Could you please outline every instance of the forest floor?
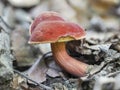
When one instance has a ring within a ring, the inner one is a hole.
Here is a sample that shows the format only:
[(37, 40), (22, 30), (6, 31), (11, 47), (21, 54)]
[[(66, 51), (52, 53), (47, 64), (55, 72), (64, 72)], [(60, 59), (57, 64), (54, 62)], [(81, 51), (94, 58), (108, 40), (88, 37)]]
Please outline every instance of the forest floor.
[[(0, 90), (120, 90), (119, 80), (120, 82), (120, 2), (109, 1), (105, 1), (99, 0), (97, 3), (93, 0), (88, 1), (86, 0), (83, 4), (82, 0), (76, 0), (73, 4), (73, 0), (29, 0), (21, 0), (18, 4), (17, 0), (8, 0), (0, 1), (0, 57)], [(30, 38), (29, 31), (30, 26), (36, 16), (40, 14), (45, 11), (54, 11), (59, 13), (70, 22), (73, 22), (78, 24), (85, 28), (86, 32), (86, 37), (82, 40), (77, 40), (71, 41), (66, 43), (66, 48), (70, 56), (80, 61), (93, 66), (92, 70), (89, 70), (86, 76), (80, 77), (75, 76), (67, 72), (60, 67), (56, 63), (54, 58), (49, 44), (44, 44), (32, 45), (28, 44), (29, 38)], [(56, 5), (57, 2), (57, 7)]]

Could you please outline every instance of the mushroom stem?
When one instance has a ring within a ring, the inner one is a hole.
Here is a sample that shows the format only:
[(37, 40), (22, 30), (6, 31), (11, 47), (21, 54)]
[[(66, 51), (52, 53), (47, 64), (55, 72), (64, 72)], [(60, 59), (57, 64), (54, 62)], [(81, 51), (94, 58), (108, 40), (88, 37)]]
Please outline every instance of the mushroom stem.
[(58, 42), (56, 43), (51, 43), (51, 47), (53, 54), (54, 57), (56, 62), (64, 69), (70, 73), (77, 76), (85, 76), (87, 72), (88, 68), (89, 65), (75, 59), (68, 55), (68, 53), (66, 51), (66, 46), (64, 42)]

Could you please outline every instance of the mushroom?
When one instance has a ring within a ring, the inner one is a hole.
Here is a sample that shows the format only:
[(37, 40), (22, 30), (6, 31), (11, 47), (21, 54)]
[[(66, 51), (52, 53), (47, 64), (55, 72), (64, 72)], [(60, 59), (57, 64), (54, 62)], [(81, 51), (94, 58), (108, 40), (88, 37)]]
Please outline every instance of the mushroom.
[[(59, 19), (54, 18), (53, 12), (51, 16), (51, 12), (48, 12), (46, 13), (44, 13), (44, 15), (46, 14), (46, 16), (48, 16), (48, 20), (47, 19), (42, 21), (40, 20), (39, 19), (38, 21), (40, 21), (40, 23), (38, 22), (37, 23), (37, 18), (35, 20), (32, 24), (33, 27), (34, 25), (34, 28), (31, 27), (30, 34), (31, 32), (31, 38), (30, 36), (29, 43), (32, 44), (49, 43), (51, 43), (51, 49), (56, 62), (65, 70), (70, 73), (76, 76), (85, 76), (90, 68), (88, 64), (82, 62), (77, 60), (70, 56), (68, 54), (66, 50), (66, 43), (67, 41), (83, 39), (84, 38), (86, 34), (83, 28), (82, 28), (78, 25), (74, 23), (68, 22), (63, 19), (57, 14), (57, 17), (59, 17)], [(38, 17), (42, 19), (41, 15), (39, 16)], [(53, 19), (50, 19), (51, 17)], [(49, 14), (49, 16), (48, 15), (47, 14)]]
[(55, 20), (53, 21), (57, 20), (56, 21), (58, 20), (63, 21), (65, 20), (61, 17), (60, 17), (58, 13), (54, 12), (50, 11), (52, 12), (47, 12), (47, 11), (43, 13), (37, 17), (35, 19), (33, 23), (32, 25), (31, 23), (30, 34), (31, 34), (34, 29), (37, 25), (43, 21), (50, 21)]

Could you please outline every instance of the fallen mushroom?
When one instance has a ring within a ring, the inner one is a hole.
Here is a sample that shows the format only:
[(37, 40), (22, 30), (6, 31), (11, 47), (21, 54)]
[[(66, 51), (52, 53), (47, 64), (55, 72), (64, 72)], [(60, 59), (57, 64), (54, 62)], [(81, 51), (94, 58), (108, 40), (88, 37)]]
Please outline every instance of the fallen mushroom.
[[(77, 76), (85, 76), (89, 70), (90, 68), (91, 70), (91, 65), (89, 65), (80, 61), (77, 60), (68, 55), (68, 53), (66, 51), (66, 46), (65, 42), (73, 40), (77, 40), (82, 39), (84, 38), (86, 33), (85, 32), (79, 25), (73, 23), (67, 22), (63, 20), (57, 20), (51, 19), (53, 20), (50, 20), (46, 21), (48, 20), (43, 21), (38, 24), (38, 21), (37, 24), (38, 25), (33, 25), (36, 24), (36, 21), (35, 21), (31, 24), (34, 26), (36, 26), (30, 30), (31, 36), (29, 42), (31, 44), (47, 43), (51, 43), (51, 47), (53, 55), (57, 63), (64, 69), (70, 73)], [(52, 15), (50, 15), (51, 12), (48, 12), (49, 14), (49, 17), (52, 18)], [(39, 17), (40, 19), (40, 16)]]

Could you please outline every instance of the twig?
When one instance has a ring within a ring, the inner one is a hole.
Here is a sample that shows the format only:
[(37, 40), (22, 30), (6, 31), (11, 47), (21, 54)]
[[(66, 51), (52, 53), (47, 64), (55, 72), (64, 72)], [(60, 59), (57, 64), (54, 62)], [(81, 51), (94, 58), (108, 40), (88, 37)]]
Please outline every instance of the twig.
[(6, 33), (10, 33), (11, 28), (10, 28), (6, 22), (5, 22), (1, 16), (0, 17), (0, 26), (3, 26), (1, 27)]
[(116, 71), (116, 72), (111, 73), (106, 76), (109, 77), (110, 77), (120, 73), (120, 71)]
[(54, 90), (52, 88), (42, 84), (38, 83), (35, 81), (31, 79), (27, 76), (17, 70), (14, 69), (14, 72), (25, 78), (30, 81), (36, 84), (37, 87), (38, 85), (40, 89), (43, 88), (49, 90)]
[(52, 55), (51, 51), (46, 53), (42, 56), (41, 60), (46, 58), (47, 57), (51, 56)]

